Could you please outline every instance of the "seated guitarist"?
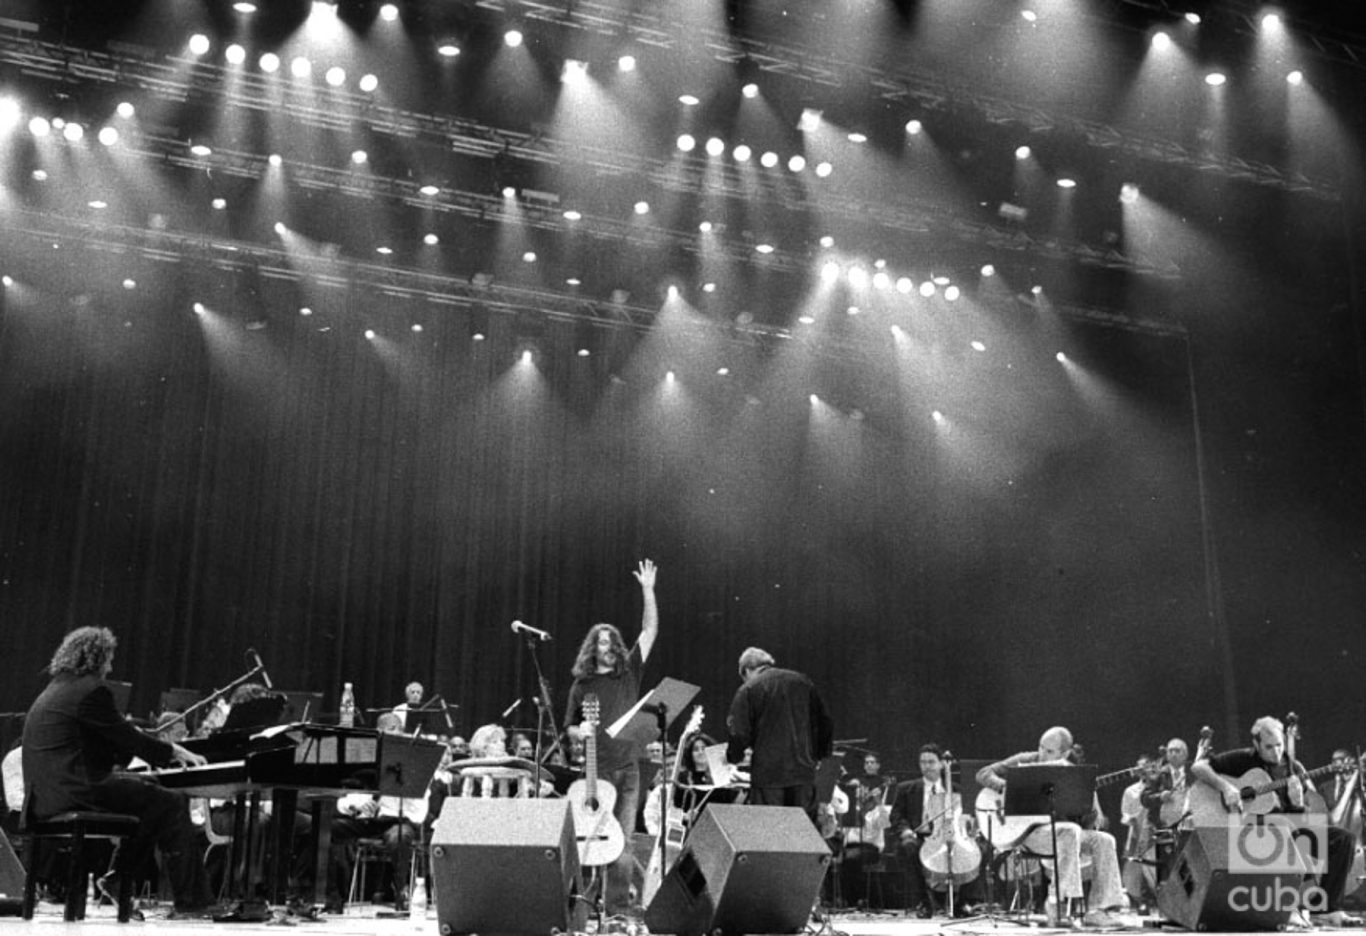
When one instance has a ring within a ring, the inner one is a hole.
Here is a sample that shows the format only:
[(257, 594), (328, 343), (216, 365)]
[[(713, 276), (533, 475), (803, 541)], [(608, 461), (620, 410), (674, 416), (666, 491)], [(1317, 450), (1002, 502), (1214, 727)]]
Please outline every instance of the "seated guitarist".
[[(1231, 813), (1241, 813), (1243, 808), (1242, 790), (1239, 781), (1248, 771), (1261, 770), (1272, 781), (1286, 781), (1276, 792), (1276, 804), (1272, 812), (1304, 812), (1306, 808), (1306, 792), (1313, 792), (1313, 785), (1302, 764), (1297, 761), (1292, 765), (1286, 755), (1285, 724), (1271, 716), (1263, 716), (1252, 725), (1252, 746), (1221, 753), (1192, 765), (1191, 773), (1199, 781), (1213, 788)], [(1353, 859), (1354, 845), (1351, 834), (1331, 824), (1328, 828), (1328, 863), (1320, 884), (1326, 895), (1326, 909), (1312, 914), (1313, 923), (1324, 926), (1340, 926), (1360, 923), (1342, 911), (1341, 906)]]
[[(600, 710), (595, 732), (598, 773), (601, 781), (611, 785), (616, 793), (613, 814), (625, 835), (635, 832), (641, 789), (639, 762), (644, 756), (644, 744), (615, 740), (604, 731), (636, 703), (641, 693), (641, 672), (658, 634), (658, 613), (655, 595), (656, 566), (648, 559), (639, 563), (635, 575), (642, 589), (643, 605), (641, 632), (635, 645), (628, 650), (619, 629), (610, 624), (599, 623), (590, 628), (580, 647), (572, 671), (575, 678), (569, 692), (565, 728), (572, 739), (583, 736), (584, 700), (589, 694), (597, 696)], [(643, 887), (643, 871), (634, 859), (632, 850), (628, 847), (606, 871), (605, 905), (608, 915), (632, 915), (631, 886)]]
[[(1089, 901), (1090, 909), (1082, 920), (1089, 926), (1112, 926), (1115, 922), (1110, 912), (1119, 909), (1124, 903), (1114, 837), (1106, 832), (1084, 828), (1075, 821), (1056, 823), (1061, 898), (1067, 902), (1083, 897), (1080, 856), (1084, 850), (1092, 855), (1094, 876)], [(1027, 764), (1066, 764), (1073, 751), (1073, 740), (1069, 729), (1059, 726), (1048, 729), (1040, 738), (1037, 750), (1020, 753), (982, 768), (977, 775), (979, 785), (1004, 792), (1011, 767)], [(1045, 816), (1021, 838), (1018, 842), (1035, 854), (1052, 856), (1052, 844), (1050, 826)], [(1066, 924), (1066, 913), (1060, 913), (1053, 897), (1054, 888), (1050, 888), (1045, 907), (1049, 925)]]

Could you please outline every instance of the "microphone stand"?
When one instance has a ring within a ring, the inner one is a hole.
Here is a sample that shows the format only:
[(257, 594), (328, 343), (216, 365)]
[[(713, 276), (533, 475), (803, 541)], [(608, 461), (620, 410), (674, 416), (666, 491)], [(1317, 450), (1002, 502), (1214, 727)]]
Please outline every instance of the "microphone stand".
[(163, 730), (184, 721), (192, 714), (225, 696), (238, 686), (248, 681), (253, 677), (264, 670), (264, 664), (258, 664), (244, 674), (220, 689), (216, 689), (203, 699), (186, 708), (186, 710), (159, 727)]
[(538, 720), (533, 760), (535, 764), (533, 779), (535, 795), (540, 796), (543, 770), (542, 746), (548, 723), (551, 736), (554, 740), (549, 753), (560, 749), (560, 740), (554, 727), (557, 723), (547, 681), (537, 651), (542, 641), (534, 635), (524, 633), (524, 643), (530, 655), (538, 684), (538, 696), (537, 700)]

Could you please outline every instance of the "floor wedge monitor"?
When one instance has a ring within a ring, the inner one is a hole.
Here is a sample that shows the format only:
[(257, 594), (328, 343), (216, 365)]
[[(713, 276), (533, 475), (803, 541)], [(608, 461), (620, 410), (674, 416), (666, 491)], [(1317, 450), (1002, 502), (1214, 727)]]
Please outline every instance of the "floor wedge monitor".
[(719, 932), (725, 934), (769, 934), (798, 932), (806, 926), (830, 861), (830, 852), (802, 809), (786, 807), (711, 805), (703, 811), (679, 855), (647, 909), (645, 919), (649, 932), (693, 936)]
[(431, 845), (431, 871), (440, 932), (447, 935), (477, 933), (481, 936), (518, 936), (583, 931), (586, 917), (580, 895), (580, 870), (569, 801), (560, 799), (449, 797), (433, 830)]

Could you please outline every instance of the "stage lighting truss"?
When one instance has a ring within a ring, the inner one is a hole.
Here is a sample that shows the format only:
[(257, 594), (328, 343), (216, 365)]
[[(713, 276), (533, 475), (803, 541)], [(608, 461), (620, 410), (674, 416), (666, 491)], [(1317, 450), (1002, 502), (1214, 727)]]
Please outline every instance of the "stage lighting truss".
[[(444, 151), (477, 158), (559, 166), (568, 161), (593, 165), (600, 173), (638, 179), (642, 188), (700, 195), (704, 190), (704, 163), (701, 159), (683, 173), (670, 160), (629, 157), (614, 149), (549, 138), (543, 131), (525, 132), (495, 127), (469, 119), (397, 109), (346, 89), (331, 89), (328, 100), (272, 93), (268, 81), (245, 74), (235, 81), (204, 82), (202, 75), (183, 76), (160, 65), (117, 53), (89, 52), (73, 57), (65, 46), (30, 39), (19, 42), (0, 35), (0, 64), (41, 65), (40, 74), (65, 80), (77, 66), (82, 76), (130, 84), (156, 96), (182, 101), (192, 93), (210, 96), (213, 110), (235, 107), (275, 111), (301, 125), (351, 134), (359, 123), (375, 134), (439, 146)], [(873, 204), (845, 197), (817, 202), (795, 187), (778, 191), (775, 202), (792, 212), (817, 212), (856, 223), (873, 222), (895, 232), (943, 236), (1011, 251), (1171, 279), (1180, 278), (1179, 267), (1138, 262), (1114, 247), (1101, 248), (1059, 238), (1037, 239), (1015, 229), (1006, 230), (935, 207), (883, 199)], [(412, 180), (290, 161), (290, 180), (302, 188), (327, 189), (367, 198), (381, 196), (481, 218), (498, 217), (503, 210), (500, 198), (452, 189), (436, 199), (424, 195)], [(734, 259), (795, 270), (806, 267), (805, 245), (757, 256), (750, 244), (722, 243)], [(126, 135), (120, 147), (179, 165), (186, 162), (183, 141), (147, 135), (140, 142)], [(217, 171), (257, 178), (265, 171), (264, 157), (216, 148), (210, 158)], [(642, 231), (612, 219), (588, 216), (576, 223), (596, 236), (639, 240)], [(744, 200), (751, 195), (737, 175), (705, 177), (706, 194)], [(694, 232), (673, 232), (649, 226), (643, 236), (677, 241), (687, 249), (697, 250)], [(546, 227), (564, 225), (562, 212), (532, 203), (531, 222)]]

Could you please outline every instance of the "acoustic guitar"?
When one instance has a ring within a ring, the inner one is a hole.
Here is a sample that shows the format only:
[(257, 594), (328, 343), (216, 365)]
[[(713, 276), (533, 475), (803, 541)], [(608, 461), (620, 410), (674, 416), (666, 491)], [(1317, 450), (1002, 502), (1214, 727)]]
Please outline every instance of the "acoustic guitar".
[[(664, 822), (660, 821), (660, 792), (657, 788), (650, 793), (644, 813), (645, 824), (649, 834), (655, 838), (642, 890), (642, 903), (648, 906), (682, 849), (687, 830), (684, 810), (673, 804), (673, 788), (677, 781), (682, 759), (693, 737), (700, 729), (703, 718), (703, 706), (697, 705), (679, 739), (671, 772), (664, 782), (665, 792), (668, 807)], [(664, 859), (662, 863), (658, 837), (664, 835)]]
[[(983, 786), (977, 795), (974, 806), (979, 829), (997, 851), (1011, 849), (1035, 828), (1049, 822), (1049, 815), (1023, 815), (1005, 816), (1004, 811), (1005, 793)], [(1140, 767), (1136, 766), (1097, 776), (1095, 783), (1096, 789), (1137, 776), (1141, 771)]]
[(610, 864), (619, 858), (625, 846), (623, 831), (614, 814), (617, 792), (609, 782), (598, 780), (597, 773), (596, 731), (600, 715), (600, 704), (596, 695), (588, 694), (583, 701), (584, 720), (589, 726), (585, 739), (586, 764), (584, 777), (572, 783), (566, 795), (570, 803), (573, 818), (580, 864), (584, 866), (598, 866)]
[[(1289, 776), (1274, 781), (1268, 772), (1260, 768), (1255, 768), (1236, 778), (1224, 775), (1219, 775), (1240, 790), (1241, 813), (1245, 815), (1265, 815), (1278, 810), (1280, 805), (1278, 792), (1289, 784)], [(1221, 791), (1206, 783), (1195, 783), (1190, 790), (1187, 807), (1195, 826), (1215, 826), (1228, 825), (1237, 813), (1225, 806)], [(1326, 804), (1318, 793), (1306, 789), (1304, 795), (1305, 809), (1310, 812), (1326, 812)], [(1340, 772), (1340, 768), (1331, 763), (1304, 773), (1303, 778), (1311, 780), (1331, 773)], [(1287, 754), (1293, 764), (1293, 740), (1296, 730), (1293, 712), (1287, 719)]]

